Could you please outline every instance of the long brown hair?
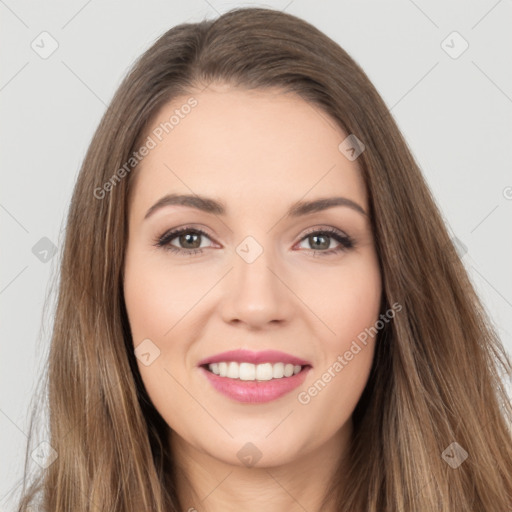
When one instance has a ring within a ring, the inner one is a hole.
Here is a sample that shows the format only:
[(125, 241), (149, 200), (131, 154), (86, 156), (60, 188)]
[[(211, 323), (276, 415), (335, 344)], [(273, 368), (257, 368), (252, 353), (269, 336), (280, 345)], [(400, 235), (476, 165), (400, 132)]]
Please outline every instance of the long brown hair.
[[(137, 166), (131, 161), (160, 107), (179, 96), (187, 97), (215, 82), (245, 89), (279, 89), (297, 93), (321, 113), (335, 120), (346, 134), (355, 134), (366, 146), (357, 161), (367, 188), (374, 236), (383, 279), (383, 311), (398, 301), (403, 310), (379, 332), (370, 378), (353, 414), (354, 434), (350, 447), (351, 467), (347, 474), (335, 473), (324, 500), (341, 511), (506, 511), (512, 507), (512, 412), (503, 377), (512, 375), (512, 365), (489, 318), (475, 292), (426, 183), (386, 105), (361, 68), (341, 47), (313, 26), (295, 16), (264, 8), (243, 8), (230, 11), (214, 20), (182, 24), (166, 32), (139, 58), (118, 89), (91, 142), (76, 183), (68, 215), (60, 272), (60, 282), (48, 363), (48, 393), (49, 433), (46, 439), (58, 456), (23, 492), (19, 510), (24, 511), (39, 496), (39, 509), (53, 512), (118, 511), (180, 511), (176, 487), (176, 468), (167, 441), (168, 427), (151, 404), (138, 373), (123, 296), (123, 271), (127, 232), (127, 202)], [(445, 449), (454, 450), (454, 441), (469, 454), (457, 469), (446, 462)]]

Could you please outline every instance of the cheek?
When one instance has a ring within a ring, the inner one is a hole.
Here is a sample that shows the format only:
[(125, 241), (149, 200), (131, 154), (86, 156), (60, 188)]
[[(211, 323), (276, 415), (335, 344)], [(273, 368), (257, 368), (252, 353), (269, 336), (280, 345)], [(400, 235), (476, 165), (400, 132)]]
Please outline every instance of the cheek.
[[(136, 360), (142, 380), (151, 399), (158, 408), (165, 404), (165, 409), (183, 408), (190, 399), (184, 392), (178, 383), (186, 380), (189, 360), (187, 356), (191, 341), (196, 337), (195, 327), (190, 321), (198, 311), (198, 302), (213, 284), (211, 270), (202, 272), (186, 270), (186, 261), (181, 268), (175, 262), (172, 267), (166, 263), (166, 256), (163, 252), (156, 255), (136, 246), (127, 249), (125, 265), (124, 296), (134, 349), (138, 356)], [(146, 359), (140, 354), (149, 352), (150, 365)], [(168, 401), (170, 396), (174, 397), (172, 401)]]
[(365, 258), (353, 260), (351, 264), (330, 274), (328, 281), (329, 285), (321, 296), (310, 292), (311, 309), (317, 312), (322, 321), (316, 329), (320, 360), (308, 377), (297, 398), (300, 407), (314, 418), (322, 417), (324, 420), (320, 429), (325, 435), (331, 435), (349, 419), (366, 385), (372, 365), (376, 339), (383, 324), (379, 320), (382, 289), (380, 272), (377, 257), (373, 252)]
[[(299, 292), (304, 301), (317, 316), (315, 329), (322, 341), (324, 352), (332, 355), (349, 349), (351, 342), (359, 336), (364, 339), (366, 329), (375, 324), (379, 317), (382, 291), (381, 276), (377, 257), (374, 252), (368, 251), (363, 256), (357, 255), (347, 261), (346, 265), (313, 274), (308, 278), (308, 285)], [(311, 287), (311, 283), (317, 283), (316, 287)]]
[(176, 272), (172, 277), (158, 265), (152, 265), (147, 254), (134, 250), (127, 253), (125, 268), (124, 291), (125, 300), (137, 365), (145, 388), (152, 403), (169, 424), (178, 416), (178, 411), (184, 411), (191, 405), (173, 376), (182, 381), (181, 375), (176, 375), (174, 367), (182, 367), (186, 351), (182, 344), (168, 342), (179, 339), (180, 320), (186, 313), (186, 302), (187, 288), (181, 283), (176, 281)]
[(155, 261), (148, 255), (134, 250), (132, 254), (127, 253), (124, 288), (126, 306), (132, 332), (134, 346), (146, 338), (158, 340), (170, 339), (171, 332), (197, 301), (199, 296), (205, 293), (205, 283), (195, 275), (172, 268)]

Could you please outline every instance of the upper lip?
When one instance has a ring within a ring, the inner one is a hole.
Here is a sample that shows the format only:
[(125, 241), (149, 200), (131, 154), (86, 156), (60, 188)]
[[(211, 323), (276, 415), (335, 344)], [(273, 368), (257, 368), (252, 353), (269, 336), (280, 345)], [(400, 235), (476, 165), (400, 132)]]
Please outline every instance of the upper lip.
[(213, 363), (234, 361), (235, 362), (246, 362), (254, 364), (267, 363), (276, 363), (281, 362), (287, 364), (299, 365), (303, 366), (310, 365), (308, 361), (292, 355), (279, 351), (269, 350), (254, 352), (244, 349), (240, 349), (220, 353), (203, 359), (197, 365), (201, 366)]

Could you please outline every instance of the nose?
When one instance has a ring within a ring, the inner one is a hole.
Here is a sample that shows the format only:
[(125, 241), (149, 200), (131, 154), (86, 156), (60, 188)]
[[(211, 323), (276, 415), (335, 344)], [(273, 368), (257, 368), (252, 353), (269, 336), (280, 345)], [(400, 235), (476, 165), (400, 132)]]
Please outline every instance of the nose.
[[(233, 257), (233, 267), (227, 276), (224, 284), (221, 308), (222, 316), (225, 322), (232, 323), (242, 323), (251, 329), (261, 329), (267, 326), (282, 324), (289, 321), (297, 307), (293, 308), (293, 303), (296, 298), (287, 279), (287, 274), (272, 251), (265, 249), (253, 260), (244, 253), (242, 243)], [(254, 244), (248, 251), (255, 251)]]

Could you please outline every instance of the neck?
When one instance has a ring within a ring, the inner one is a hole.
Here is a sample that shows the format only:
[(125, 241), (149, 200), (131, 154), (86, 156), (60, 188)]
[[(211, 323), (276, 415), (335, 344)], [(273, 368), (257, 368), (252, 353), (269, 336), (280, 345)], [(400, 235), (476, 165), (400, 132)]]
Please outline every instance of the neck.
[(178, 497), (183, 510), (189, 512), (227, 512), (243, 510), (265, 510), (265, 512), (299, 512), (310, 511), (334, 512), (335, 508), (330, 500), (324, 502), (327, 486), (339, 468), (346, 474), (348, 449), (352, 433), (352, 423), (350, 419), (330, 440), (306, 454), (299, 454), (289, 463), (267, 467), (236, 465), (222, 461), (191, 445), (171, 429), (169, 435), (176, 471)]

